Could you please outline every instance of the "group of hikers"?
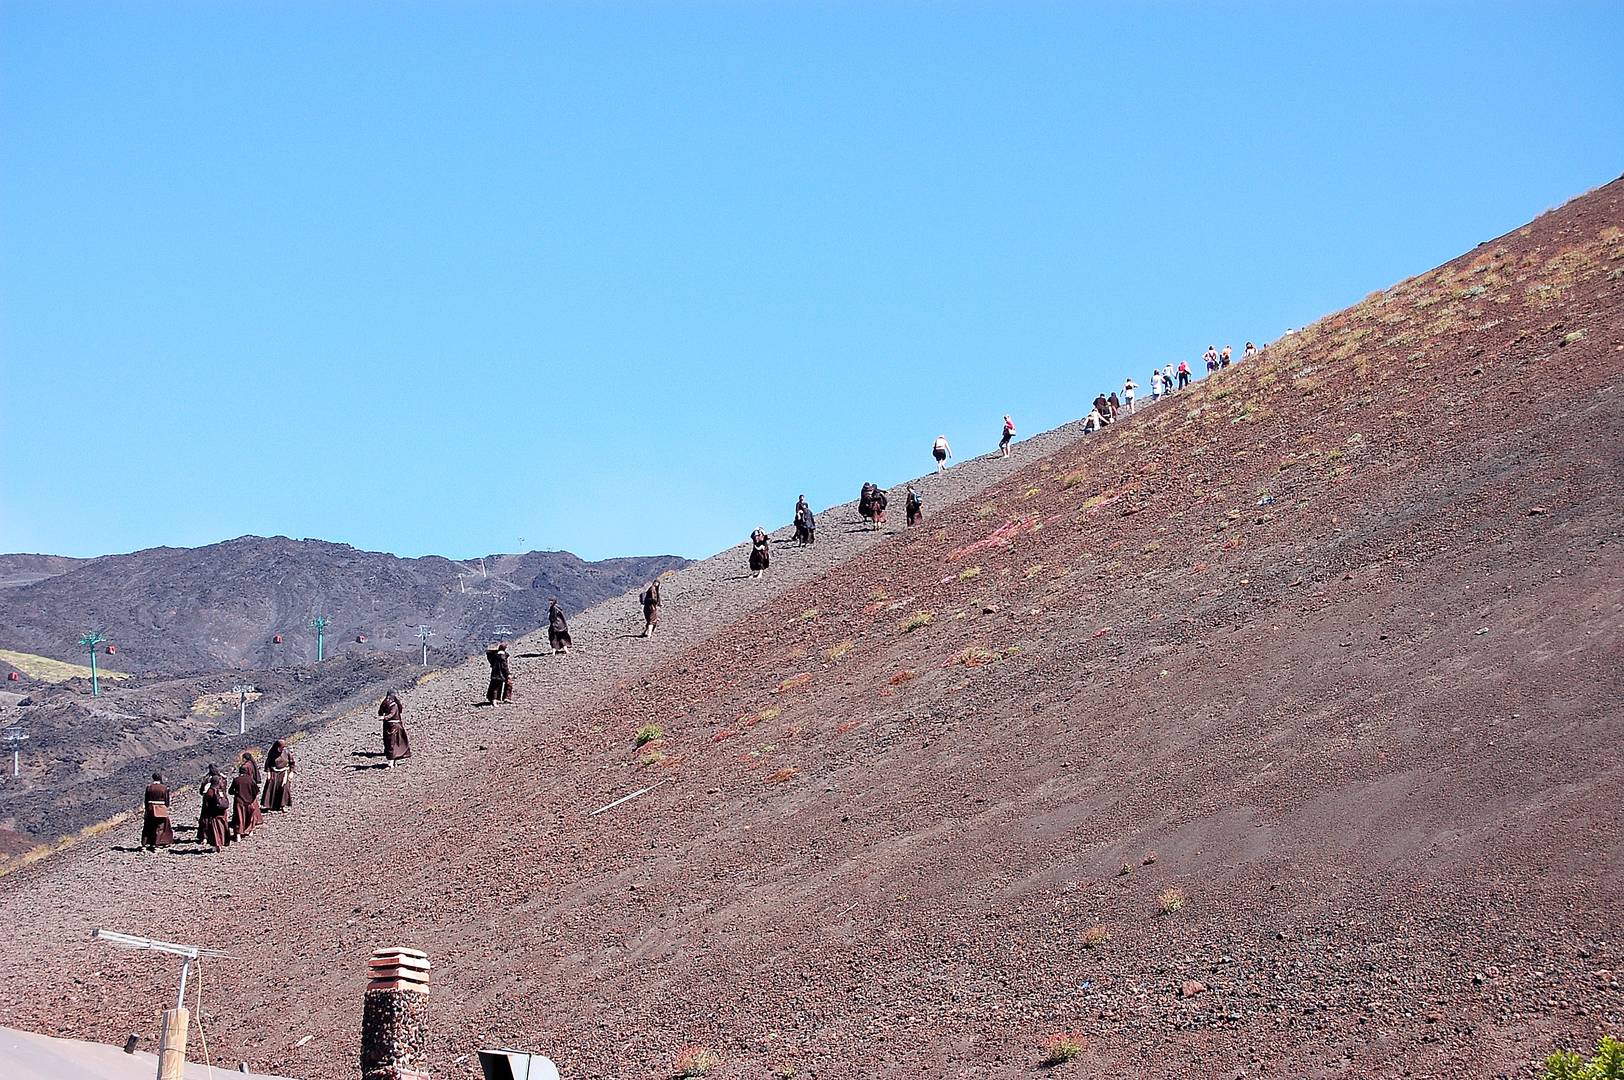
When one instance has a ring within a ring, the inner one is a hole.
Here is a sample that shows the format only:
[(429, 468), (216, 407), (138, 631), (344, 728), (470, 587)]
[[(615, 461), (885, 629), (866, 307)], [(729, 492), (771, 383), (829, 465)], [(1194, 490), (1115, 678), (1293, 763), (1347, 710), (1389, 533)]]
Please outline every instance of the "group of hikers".
[[(1115, 421), (1119, 415), (1131, 415), (1135, 410), (1135, 397), (1138, 385), (1130, 376), (1124, 383), (1120, 396), (1117, 392), (1097, 395), (1084, 422), (1084, 432), (1093, 432)], [(1153, 401), (1187, 388), (1193, 377), (1190, 365), (1181, 360), (1176, 366), (1171, 363), (1151, 369), (1150, 380), (1151, 397)], [(1232, 347), (1226, 344), (1220, 351), (1210, 344), (1202, 357), (1208, 374), (1232, 364)], [(1254, 343), (1247, 341), (1241, 359), (1249, 360), (1256, 356), (1258, 350)]]
[[(198, 844), (217, 850), (248, 837), (264, 820), (264, 813), (285, 811), (291, 807), (294, 758), (280, 739), (266, 753), (263, 771), (250, 750), (241, 753), (234, 778), (228, 781), (217, 765), (211, 765), (198, 790), (202, 804), (197, 829)], [(174, 834), (170, 811), (172, 793), (160, 773), (154, 773), (145, 793), (141, 848), (151, 851), (173, 844)], [(386, 766), (411, 756), (399, 695), (390, 689), (378, 706)], [(1094, 432), (1135, 411), (1137, 384), (1130, 376), (1119, 393), (1097, 395), (1084, 422), (1084, 432)], [(512, 701), (513, 679), (506, 641), (498, 641), (485, 650), (491, 673), (485, 701), (492, 706)], [(1193, 379), (1189, 364), (1181, 362), (1151, 369), (1150, 386), (1152, 401), (1185, 389)], [(857, 506), (862, 521), (871, 529), (883, 526), (888, 502), (887, 490), (870, 481), (861, 486)], [(548, 608), (548, 638), (553, 654), (569, 654), (573, 644), (566, 618), (556, 597)], [(662, 604), (661, 583), (656, 577), (638, 595), (644, 622), (641, 637), (648, 638), (658, 628)], [(794, 542), (802, 548), (816, 543), (816, 517), (803, 494), (796, 502), (793, 518)], [(760, 578), (771, 565), (770, 536), (760, 525), (751, 533), (748, 563), (751, 578)], [(905, 494), (906, 525), (914, 527), (923, 519), (923, 499), (911, 482)], [(1232, 348), (1210, 346), (1202, 356), (1208, 374), (1232, 364)], [(938, 473), (945, 470), (953, 452), (945, 435), (939, 435), (931, 446)], [(1007, 413), (1003, 418), (998, 454), (1006, 458), (1017, 429)], [(1253, 359), (1258, 348), (1247, 341), (1241, 359)]]
[[(229, 782), (218, 765), (211, 764), (198, 789), (201, 805), (196, 831), (197, 844), (216, 851), (248, 837), (265, 820), (265, 814), (287, 811), (292, 805), (292, 782), (295, 760), (283, 741), (277, 740), (266, 753), (263, 769), (251, 751), (245, 750), (238, 759), (235, 775)], [(154, 852), (174, 844), (175, 834), (171, 810), (173, 793), (160, 772), (155, 772), (145, 790), (141, 849)]]

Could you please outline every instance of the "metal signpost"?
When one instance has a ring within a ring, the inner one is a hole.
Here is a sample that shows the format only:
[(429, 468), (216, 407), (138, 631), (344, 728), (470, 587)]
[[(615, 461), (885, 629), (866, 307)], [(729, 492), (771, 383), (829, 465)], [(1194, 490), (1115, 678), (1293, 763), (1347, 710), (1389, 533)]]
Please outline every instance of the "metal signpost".
[(429, 639), (434, 635), (434, 631), (430, 629), (427, 625), (420, 625), (417, 631), (417, 635), (420, 639), (422, 643), (422, 665), (427, 667), (427, 651)]
[(99, 696), (99, 684), (97, 668), (97, 648), (107, 640), (103, 633), (94, 631), (85, 634), (80, 638), (78, 644), (89, 649), (92, 691), (92, 697)]
[(157, 951), (177, 955), (184, 958), (175, 1008), (164, 1011), (160, 1038), (157, 1080), (184, 1080), (186, 1049), (190, 1015), (185, 1003), (187, 980), (192, 966), (201, 956), (227, 957), (223, 951), (150, 939), (95, 928), (90, 938), (131, 949)]
[(321, 662), (324, 658), (324, 642), (325, 630), (329, 623), (329, 617), (321, 614), (312, 619), (310, 625), (316, 630), (317, 638), (317, 651), (316, 662)]
[(232, 690), (239, 696), (239, 735), (245, 734), (246, 728), (245, 716), (247, 695), (254, 692), (256, 688), (251, 685), (239, 683), (233, 686)]

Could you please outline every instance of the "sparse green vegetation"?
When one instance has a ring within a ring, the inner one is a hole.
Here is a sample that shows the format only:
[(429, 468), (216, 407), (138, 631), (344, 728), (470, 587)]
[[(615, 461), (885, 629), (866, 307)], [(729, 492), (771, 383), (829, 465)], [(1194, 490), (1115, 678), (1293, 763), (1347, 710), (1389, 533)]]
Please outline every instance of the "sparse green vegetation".
[(1558, 1051), (1550, 1055), (1545, 1062), (1544, 1080), (1624, 1080), (1624, 1042), (1610, 1035), (1603, 1035), (1598, 1043), (1594, 1056), (1588, 1062), (1578, 1053), (1570, 1050)]
[(979, 576), (982, 572), (982, 568), (979, 565), (966, 568), (959, 573), (958, 578), (961, 581), (969, 581)]
[(643, 726), (636, 732), (635, 741), (635, 746), (640, 748), (651, 742), (657, 741), (663, 738), (663, 731), (659, 725), (651, 723)]
[(932, 613), (925, 611), (918, 611), (902, 623), (901, 627), (904, 632), (911, 632), (929, 625), (933, 620)]
[(808, 622), (816, 619), (820, 613), (816, 607), (807, 609), (800, 614), (801, 621)]
[(854, 643), (851, 639), (847, 639), (840, 642), (826, 650), (825, 655), (832, 661), (838, 661), (846, 655), (854, 647)]
[(1109, 941), (1109, 934), (1105, 926), (1101, 924), (1095, 924), (1086, 929), (1082, 936), (1082, 943), (1085, 948), (1094, 948), (1104, 944)]
[(1046, 1037), (1039, 1046), (1044, 1053), (1041, 1063), (1043, 1067), (1052, 1068), (1070, 1061), (1082, 1053), (1086, 1045), (1086, 1039), (1082, 1034), (1075, 1032), (1059, 1032)]
[(1165, 890), (1158, 896), (1158, 911), (1163, 915), (1175, 914), (1184, 908), (1186, 901), (1185, 894), (1181, 889), (1174, 887)]

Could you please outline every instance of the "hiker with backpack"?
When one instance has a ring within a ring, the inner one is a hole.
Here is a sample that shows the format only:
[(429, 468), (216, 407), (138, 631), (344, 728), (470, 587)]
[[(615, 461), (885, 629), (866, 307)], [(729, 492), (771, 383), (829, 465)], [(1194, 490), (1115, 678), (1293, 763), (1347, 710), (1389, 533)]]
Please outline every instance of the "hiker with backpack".
[(1191, 379), (1191, 372), (1188, 363), (1180, 360), (1177, 373), (1177, 383), (1178, 389), (1183, 390), (1188, 386)]
[(922, 518), (922, 500), (919, 494), (912, 484), (908, 484), (905, 501), (906, 525), (911, 527), (919, 523)]
[(1164, 394), (1171, 395), (1175, 390), (1174, 368), (1173, 364), (1167, 363), (1162, 370), (1162, 376), (1163, 390)]
[(1009, 414), (1004, 414), (1002, 434), (998, 447), (1000, 456), (1007, 457), (1009, 453), (1009, 446), (1016, 433), (1015, 426)]
[(947, 460), (952, 456), (950, 446), (944, 434), (937, 437), (933, 444), (933, 456), (937, 464), (937, 472), (942, 472), (946, 467)]
[(1220, 368), (1227, 368), (1231, 363), (1232, 350), (1230, 345), (1226, 344), (1220, 352), (1219, 357), (1218, 364)]
[(222, 850), (230, 841), (227, 818), (231, 808), (231, 798), (228, 788), (219, 766), (210, 764), (207, 775), (198, 789), (201, 801), (201, 806), (197, 832), (198, 845), (207, 845), (216, 851)]
[(1207, 372), (1210, 373), (1217, 370), (1219, 365), (1219, 356), (1213, 345), (1209, 344), (1208, 348), (1203, 355), (1203, 359), (1205, 363)]

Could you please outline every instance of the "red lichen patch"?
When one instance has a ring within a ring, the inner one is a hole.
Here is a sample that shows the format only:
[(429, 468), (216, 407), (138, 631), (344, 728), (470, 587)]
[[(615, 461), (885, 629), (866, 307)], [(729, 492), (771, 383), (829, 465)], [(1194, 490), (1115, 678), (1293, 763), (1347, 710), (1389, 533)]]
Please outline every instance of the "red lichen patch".
[(779, 769), (766, 778), (767, 782), (774, 783), (784, 783), (788, 781), (798, 774), (800, 770), (795, 767), (785, 767)]
[(898, 686), (917, 678), (917, 672), (909, 669), (899, 671), (889, 678), (888, 683), (893, 686)]
[(835, 729), (835, 734), (840, 735), (845, 734), (861, 726), (861, 721), (857, 720), (851, 720), (840, 723)]

